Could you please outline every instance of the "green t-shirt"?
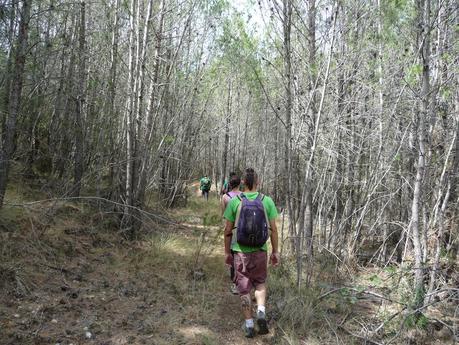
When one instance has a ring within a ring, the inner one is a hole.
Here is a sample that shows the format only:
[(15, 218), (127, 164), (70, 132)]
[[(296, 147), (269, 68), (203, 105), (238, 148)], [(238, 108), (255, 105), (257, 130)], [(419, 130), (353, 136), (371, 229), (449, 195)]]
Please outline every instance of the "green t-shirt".
[(209, 191), (211, 186), (211, 179), (207, 177), (204, 177), (200, 179), (200, 190), (204, 190)]
[[(235, 197), (228, 203), (224, 213), (224, 218), (231, 222), (235, 223), (238, 208), (241, 201), (239, 198)], [(262, 202), (269, 220), (270, 221), (276, 218), (278, 214), (276, 207), (272, 199), (268, 196), (264, 196)], [(254, 252), (260, 250), (267, 251), (267, 242), (261, 247), (253, 247), (241, 245), (234, 241), (233, 241), (230, 248), (234, 251), (246, 253)], [(258, 195), (258, 192), (245, 192), (244, 195), (250, 200), (255, 200)]]

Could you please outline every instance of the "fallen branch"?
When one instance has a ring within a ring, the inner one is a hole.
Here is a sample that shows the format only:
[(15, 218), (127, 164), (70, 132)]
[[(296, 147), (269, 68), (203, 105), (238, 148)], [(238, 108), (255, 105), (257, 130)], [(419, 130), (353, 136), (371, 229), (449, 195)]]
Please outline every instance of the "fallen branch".
[(101, 201), (119, 206), (126, 207), (137, 211), (144, 215), (163, 221), (163, 222), (175, 225), (180, 225), (180, 223), (175, 222), (171, 220), (152, 213), (148, 212), (137, 207), (124, 204), (115, 201), (100, 197), (90, 196), (85, 197), (81, 196), (79, 197), (75, 197), (53, 198), (40, 200), (19, 204), (9, 204), (5, 203), (6, 206), (17, 207), (25, 207), (30, 206), (41, 203), (62, 201), (85, 200), (92, 200)]
[(433, 318), (430, 319), (433, 320), (441, 324), (448, 329), (451, 333), (455, 340), (455, 341), (459, 341), (458, 336), (456, 336), (455, 330), (448, 324), (445, 322), (439, 319)]
[(41, 265), (54, 270), (59, 271), (62, 273), (68, 274), (72, 274), (74, 273), (69, 270), (62, 267), (60, 268), (52, 265), (46, 264), (41, 264)]
[(396, 313), (395, 313), (388, 319), (382, 322), (377, 328), (370, 332), (371, 334), (375, 334), (386, 324), (400, 314), (405, 310), (406, 310), (407, 307), (405, 306), (404, 308)]
[(336, 334), (336, 329), (334, 327), (333, 328), (331, 323), (327, 317), (325, 317), (325, 319), (329, 327), (334, 334), (336, 338), (338, 344), (339, 342), (340, 344), (340, 339), (337, 333)]
[[(426, 304), (421, 307), (411, 311), (406, 314), (401, 322), (400, 327), (400, 328), (396, 334), (387, 342), (387, 345), (392, 343), (400, 334), (404, 327), (406, 321), (410, 316), (418, 313), (432, 305), (436, 304), (440, 301), (433, 301), (433, 302)], [(400, 311), (398, 314), (399, 314), (402, 312)], [(448, 300), (448, 299), (449, 298), (445, 299)]]
[(405, 306), (406, 304), (389, 298), (387, 297), (374, 292), (365, 290), (360, 290), (352, 287), (342, 286), (344, 287), (335, 288), (325, 293), (318, 297), (318, 300), (320, 300), (331, 294), (338, 292), (342, 290), (350, 290), (356, 292), (360, 294), (365, 294), (377, 297), (381, 299), (389, 301), (393, 303), (399, 304)]
[(350, 331), (343, 326), (342, 325), (338, 325), (338, 328), (344, 331), (348, 334), (356, 338), (361, 339), (365, 341), (365, 344), (384, 345), (374, 340), (372, 340), (365, 336), (362, 336), (358, 334), (356, 334)]

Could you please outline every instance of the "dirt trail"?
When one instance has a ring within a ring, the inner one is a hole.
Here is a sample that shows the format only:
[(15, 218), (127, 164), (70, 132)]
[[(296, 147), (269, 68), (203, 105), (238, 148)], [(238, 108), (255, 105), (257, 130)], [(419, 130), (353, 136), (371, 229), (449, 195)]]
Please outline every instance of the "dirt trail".
[[(229, 290), (230, 282), (228, 269), (223, 265), (224, 259), (222, 226), (207, 226), (188, 224), (183, 223), (183, 225), (202, 229), (205, 228), (209, 230), (208, 239), (206, 244), (214, 256), (212, 259), (219, 267), (219, 275), (216, 280), (216, 285), (214, 290), (211, 294), (213, 298), (217, 301), (217, 305), (215, 309), (215, 314), (209, 314), (209, 323), (207, 329), (212, 331), (213, 341), (198, 343), (196, 344), (214, 344), (245, 345), (272, 344), (274, 339), (275, 329), (272, 324), (269, 335), (257, 336), (252, 339), (245, 338), (241, 329), (243, 321), (241, 314), (239, 296), (231, 294)], [(213, 268), (204, 266), (202, 270), (206, 271)], [(221, 236), (214, 236), (219, 233)], [(255, 308), (255, 300), (253, 304)]]
[(221, 318), (221, 326), (219, 334), (219, 340), (218, 344), (268, 344), (272, 343), (274, 331), (273, 327), (271, 326), (270, 334), (256, 337), (252, 339), (248, 339), (243, 336), (241, 331), (242, 321), (240, 309), (239, 297), (231, 295), (227, 292), (222, 300), (221, 306), (219, 314)]
[(223, 265), (221, 226), (202, 226), (202, 220), (192, 212), (187, 211), (195, 217), (193, 223), (182, 222), (184, 226), (161, 226), (143, 240), (136, 242), (124, 242), (111, 231), (101, 232), (84, 223), (85, 217), (70, 219), (67, 215), (39, 239), (31, 238), (28, 227), (20, 234), (7, 234), (8, 245), (11, 252), (10, 262), (1, 262), (0, 269), (0, 344), (69, 345), (91, 344), (106, 345), (145, 344), (207, 344), (273, 344), (273, 333), (246, 340), (241, 331), (242, 319), (239, 307), (239, 298), (230, 293), (227, 269)]
[[(262, 336), (255, 336), (255, 338), (249, 339), (245, 338), (241, 329), (243, 321), (241, 314), (240, 303), (239, 296), (231, 294), (229, 291), (229, 280), (226, 276), (221, 282), (220, 289), (216, 297), (219, 301), (218, 308), (218, 318), (215, 322), (216, 330), (216, 334), (218, 338), (218, 342), (216, 344), (265, 344), (269, 344), (273, 343), (273, 336), (275, 333), (275, 329), (271, 323), (270, 326), (270, 333)], [(224, 259), (222, 250), (217, 257), (222, 263)], [(255, 309), (255, 301), (252, 302)]]

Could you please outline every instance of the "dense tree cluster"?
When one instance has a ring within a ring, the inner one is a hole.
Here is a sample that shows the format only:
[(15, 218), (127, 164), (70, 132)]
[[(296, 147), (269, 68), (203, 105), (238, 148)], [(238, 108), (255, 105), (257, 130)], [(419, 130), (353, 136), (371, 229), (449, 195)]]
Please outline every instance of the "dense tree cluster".
[(414, 270), (414, 306), (419, 309), (439, 286), (439, 277), (456, 261), (459, 164), (459, 30), (459, 6), (457, 0), (337, 1), (264, 0), (247, 5), (246, 12), (232, 8), (230, 1), (110, 0), (95, 2), (52, 0), (0, 1), (0, 44), (2, 144), (0, 154), (0, 201), (15, 164), (28, 179), (39, 179), (51, 194), (62, 196), (98, 195), (122, 204), (120, 226), (131, 238), (140, 226), (140, 210), (152, 191), (161, 195), (166, 205), (172, 206), (186, 197), (187, 182), (203, 173), (212, 174), (218, 184), (230, 170), (240, 171), (249, 164), (262, 175), (262, 189), (273, 196), (288, 214), (290, 251), (297, 256), (297, 286), (310, 279), (313, 253), (327, 249), (344, 261), (353, 261), (370, 249), (369, 260), (375, 263), (404, 262)]

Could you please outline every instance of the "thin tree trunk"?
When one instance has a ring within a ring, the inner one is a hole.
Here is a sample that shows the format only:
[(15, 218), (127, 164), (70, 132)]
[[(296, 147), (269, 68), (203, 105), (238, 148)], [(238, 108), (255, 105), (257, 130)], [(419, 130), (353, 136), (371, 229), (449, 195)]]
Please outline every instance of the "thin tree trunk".
[(292, 166), (291, 162), (292, 142), (292, 109), (293, 105), (292, 96), (292, 83), (291, 44), (292, 10), (292, 5), (291, 0), (283, 0), (283, 43), (284, 65), (285, 91), (285, 118), (286, 116), (285, 124), (286, 128), (285, 143), (285, 149), (284, 166), (285, 172), (284, 176), (285, 204), (286, 205), (289, 218), (289, 234), (291, 241), (291, 245), (293, 250), (299, 251), (299, 241), (296, 237), (296, 233), (293, 218), (294, 214), (292, 204)]
[(419, 40), (421, 47), (421, 55), (423, 66), (421, 93), (422, 102), (420, 111), (418, 115), (417, 128), (418, 138), (418, 156), (411, 211), (412, 211), (411, 220), (411, 231), (413, 238), (414, 255), (415, 257), (414, 303), (413, 308), (417, 309), (423, 306), (425, 293), (424, 274), (424, 268), (425, 262), (423, 256), (422, 239), (423, 235), (422, 230), (424, 228), (419, 225), (421, 198), (425, 168), (425, 156), (426, 152), (425, 143), (425, 121), (428, 117), (430, 104), (429, 100), (430, 84), (429, 74), (430, 62), (430, 29), (429, 25), (430, 19), (430, 0), (419, 0), (418, 5), (420, 26)]
[[(276, 144), (274, 150), (274, 180), (273, 184), (274, 192), (274, 199), (276, 204), (278, 204), (279, 200), (279, 194), (278, 192), (279, 184), (277, 176), (279, 176), (279, 151), (278, 146), (280, 146)], [(279, 122), (277, 118), (274, 119), (275, 123), (275, 143), (279, 143)]]
[(75, 146), (74, 169), (74, 184), (72, 190), (72, 194), (75, 198), (80, 195), (81, 185), (84, 169), (84, 143), (85, 121), (84, 108), (85, 110), (85, 95), (86, 63), (85, 32), (86, 28), (85, 7), (85, 3), (83, 0), (80, 4), (79, 38), (78, 40), (79, 44), (78, 51), (78, 94), (76, 99), (75, 118)]
[[(15, 48), (13, 43), (14, 39), (14, 31), (15, 27), (17, 6), (16, 2), (11, 1), (12, 9), (11, 8), (12, 13), (10, 14), (7, 41), (11, 43), (11, 47), (8, 51), (6, 66), (4, 75), (2, 77), (2, 81), (0, 84), (4, 88), (3, 93), (3, 105), (5, 110), (9, 109), (10, 95), (11, 91), (11, 87), (13, 80), (12, 74), (14, 53), (15, 53)], [(4, 134), (6, 125), (7, 113), (5, 112), (1, 114), (2, 125), (1, 129)]]
[[(300, 207), (299, 227), (298, 234), (304, 233), (305, 239), (305, 249), (309, 261), (308, 266), (312, 266), (311, 262), (313, 254), (313, 223), (312, 200), (312, 168), (316, 152), (319, 130), (320, 123), (328, 81), (335, 39), (335, 31), (339, 5), (336, 5), (332, 30), (332, 35), (324, 78), (324, 84), (323, 86), (320, 100), (315, 118), (310, 151), (310, 155), (306, 163), (304, 181), (304, 186), (303, 193), (301, 198)], [(297, 286), (300, 287), (301, 283), (301, 258), (297, 264), (297, 266), (300, 270), (297, 275)], [(308, 272), (308, 283), (309, 281), (311, 272)], [(300, 253), (302, 253), (301, 246), (300, 244)], [(315, 17), (315, 9), (313, 9), (314, 13), (313, 14)], [(297, 253), (297, 258), (299, 254)]]
[[(443, 246), (442, 246), (445, 229), (445, 222), (444, 218), (450, 196), (451, 185), (450, 181), (450, 177), (446, 175), (448, 165), (450, 156), (457, 138), (456, 134), (455, 134), (447, 153), (444, 164), (439, 183), (436, 204), (434, 208), (434, 217), (433, 226), (435, 229), (438, 225), (438, 232), (436, 235), (436, 242), (435, 255), (429, 280), (427, 297), (424, 302), (425, 304), (430, 303), (438, 274), (440, 260), (440, 256)], [(444, 191), (445, 187), (447, 191)]]
[[(117, 92), (116, 84), (117, 80), (118, 49), (119, 43), (119, 19), (120, 15), (119, 13), (121, 0), (116, 0), (113, 27), (111, 48), (110, 57), (110, 72), (108, 92), (106, 101), (108, 105), (107, 110), (108, 115), (115, 121), (114, 125), (109, 130), (109, 150), (116, 151), (115, 142), (115, 132), (118, 125), (118, 115), (115, 111), (115, 103)], [(110, 164), (109, 169), (109, 186), (111, 193), (114, 188), (115, 170), (114, 164)]]
[(2, 139), (0, 151), (0, 209), (3, 205), (4, 198), (7, 185), (10, 164), (15, 148), (16, 125), (18, 116), (20, 111), (22, 91), (23, 87), (24, 72), (28, 43), (28, 30), (32, 0), (23, 0), (22, 4), (18, 36), (16, 42), (16, 46), (14, 54), (14, 64), (12, 76), (11, 87), (8, 105), (8, 114), (2, 135)]
[[(43, 112), (44, 94), (44, 88), (42, 85), (42, 79), (47, 73), (50, 49), (51, 45), (50, 38), (50, 30), (52, 22), (52, 12), (48, 11), (47, 16), (45, 34), (43, 45), (44, 54), (41, 60), (35, 53), (33, 65), (40, 65), (41, 72), (39, 76), (38, 80), (34, 80), (37, 85), (37, 104), (32, 111), (32, 115), (29, 121), (28, 127), (29, 145), (27, 155), (25, 171), (25, 175), (29, 177), (34, 177), (33, 165), (36, 159), (36, 156), (39, 149), (39, 143), (41, 142), (41, 138), (37, 136), (36, 129)], [(36, 31), (40, 32), (40, 22), (36, 21)], [(54, 7), (54, 0), (50, 1), (49, 8)], [(38, 12), (42, 12), (41, 3), (38, 6)]]
[(231, 123), (231, 113), (232, 91), (232, 84), (230, 79), (228, 82), (228, 91), (227, 108), (225, 124), (225, 131), (223, 152), (222, 159), (222, 187), (226, 176), (228, 176), (227, 169), (228, 148), (229, 146), (229, 131)]
[[(142, 160), (140, 166), (138, 192), (137, 198), (140, 205), (143, 205), (145, 197), (145, 189), (146, 189), (148, 173), (150, 169), (150, 153), (154, 132), (154, 119), (159, 111), (158, 86), (160, 67), (160, 57), (162, 46), (162, 40), (165, 11), (165, 0), (162, 0), (159, 9), (159, 15), (160, 15), (158, 28), (156, 30), (154, 57), (153, 76), (150, 86), (149, 93), (149, 97), (146, 110), (145, 126), (141, 133), (142, 134), (141, 153)], [(166, 115), (164, 120), (167, 120)]]
[[(344, 147), (343, 142), (346, 131), (340, 130), (338, 127), (337, 161), (336, 162), (336, 173), (337, 179), (334, 222), (332, 224), (331, 229), (333, 229), (329, 236), (328, 244), (328, 248), (336, 248), (339, 240), (340, 232), (343, 232), (343, 224), (345, 221), (344, 215), (345, 205), (345, 194), (344, 181), (345, 165), (343, 147)], [(338, 116), (344, 116), (345, 112), (345, 101), (346, 97), (345, 86), (345, 73), (343, 68), (338, 73), (338, 89), (337, 106)], [(345, 45), (343, 41), (342, 53), (344, 57)]]
[(135, 150), (135, 140), (134, 106), (136, 94), (135, 93), (135, 80), (136, 62), (135, 58), (136, 38), (136, 19), (135, 15), (137, 6), (137, 0), (131, 0), (129, 28), (129, 37), (128, 88), (129, 93), (127, 103), (125, 115), (126, 123), (126, 157), (125, 190), (126, 194), (125, 201), (125, 207), (122, 221), (124, 230), (129, 238), (133, 238), (133, 221), (134, 221), (131, 207), (134, 203), (134, 188), (133, 181)]

